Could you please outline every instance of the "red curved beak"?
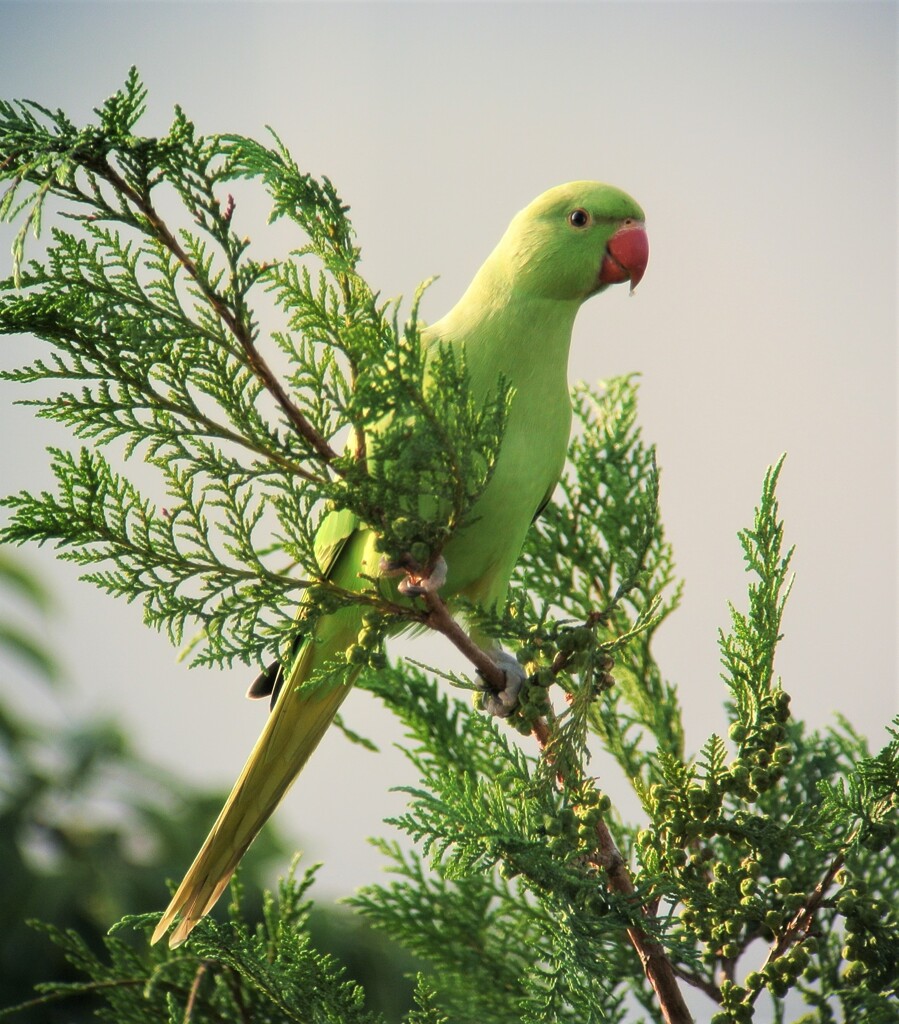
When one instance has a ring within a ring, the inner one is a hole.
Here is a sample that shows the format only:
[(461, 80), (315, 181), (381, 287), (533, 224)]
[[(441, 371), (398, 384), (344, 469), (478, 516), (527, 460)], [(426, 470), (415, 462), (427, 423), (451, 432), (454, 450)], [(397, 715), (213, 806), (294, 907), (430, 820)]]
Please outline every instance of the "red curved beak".
[(648, 238), (643, 222), (631, 221), (619, 228), (608, 242), (599, 275), (599, 284), (613, 284), (630, 280), (630, 292), (634, 290), (644, 275), (649, 260), (649, 245)]

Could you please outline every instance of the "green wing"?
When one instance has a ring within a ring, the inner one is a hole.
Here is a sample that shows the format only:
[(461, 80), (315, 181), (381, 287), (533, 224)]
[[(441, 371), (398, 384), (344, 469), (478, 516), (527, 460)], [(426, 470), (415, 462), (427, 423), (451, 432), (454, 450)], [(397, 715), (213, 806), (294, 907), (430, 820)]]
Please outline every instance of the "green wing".
[[(323, 518), (316, 535), (316, 556), (323, 575), (328, 578), (334, 569), (339, 557), (346, 547), (348, 541), (356, 533), (358, 526), (358, 519), (350, 510), (343, 509), (329, 511)], [(273, 709), (284, 681), (283, 664), (279, 661), (273, 661), (254, 680), (247, 691), (247, 697), (254, 700), (268, 698)], [(305, 636), (302, 632), (298, 632), (293, 644), (290, 661), (294, 661)]]

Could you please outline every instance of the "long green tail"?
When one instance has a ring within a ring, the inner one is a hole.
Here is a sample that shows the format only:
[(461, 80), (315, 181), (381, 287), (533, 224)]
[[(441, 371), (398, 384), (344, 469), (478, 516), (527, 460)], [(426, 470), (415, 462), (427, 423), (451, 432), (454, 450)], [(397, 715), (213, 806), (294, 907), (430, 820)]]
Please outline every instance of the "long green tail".
[(227, 885), (239, 861), (308, 761), (351, 688), (353, 678), (344, 685), (314, 688), (304, 695), (302, 685), (320, 666), (352, 645), (358, 633), (361, 615), (358, 609), (353, 608), (334, 613), (320, 623), (316, 640), (306, 642), (295, 663), (260, 736), (211, 831), (154, 932), (151, 942), (158, 942), (179, 916), (179, 921), (169, 940), (173, 948), (184, 942), (195, 925), (213, 907)]

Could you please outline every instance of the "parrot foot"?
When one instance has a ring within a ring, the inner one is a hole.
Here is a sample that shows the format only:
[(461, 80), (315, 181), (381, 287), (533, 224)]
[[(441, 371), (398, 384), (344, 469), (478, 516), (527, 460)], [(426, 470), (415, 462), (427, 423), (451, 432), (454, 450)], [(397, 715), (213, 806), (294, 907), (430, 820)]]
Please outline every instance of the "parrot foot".
[(499, 691), (493, 690), (483, 683), (482, 709), (497, 717), (506, 718), (515, 710), (519, 701), (519, 695), (527, 676), (523, 668), (515, 657), (502, 650), (489, 651), (490, 658), (505, 675), (505, 687)]
[(415, 561), (408, 557), (397, 560), (383, 558), (380, 564), (380, 574), (389, 576), (404, 575), (403, 579), (398, 585), (398, 592), (407, 597), (418, 597), (438, 592), (447, 579), (447, 564), (443, 556), (438, 557), (429, 571), (423, 570)]

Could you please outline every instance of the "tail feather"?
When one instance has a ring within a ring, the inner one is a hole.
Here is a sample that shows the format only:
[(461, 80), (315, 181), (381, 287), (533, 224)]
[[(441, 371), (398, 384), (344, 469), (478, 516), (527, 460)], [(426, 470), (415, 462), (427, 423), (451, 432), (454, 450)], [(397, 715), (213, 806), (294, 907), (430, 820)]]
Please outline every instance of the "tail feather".
[(241, 858), (295, 780), (331, 723), (352, 684), (314, 688), (305, 695), (299, 683), (311, 675), (317, 665), (352, 641), (353, 635), (342, 630), (325, 644), (307, 643), (292, 671), (291, 676), (211, 831), (155, 930), (151, 942), (155, 943), (164, 936), (176, 919), (180, 919), (169, 940), (170, 947), (179, 946), (220, 897)]

